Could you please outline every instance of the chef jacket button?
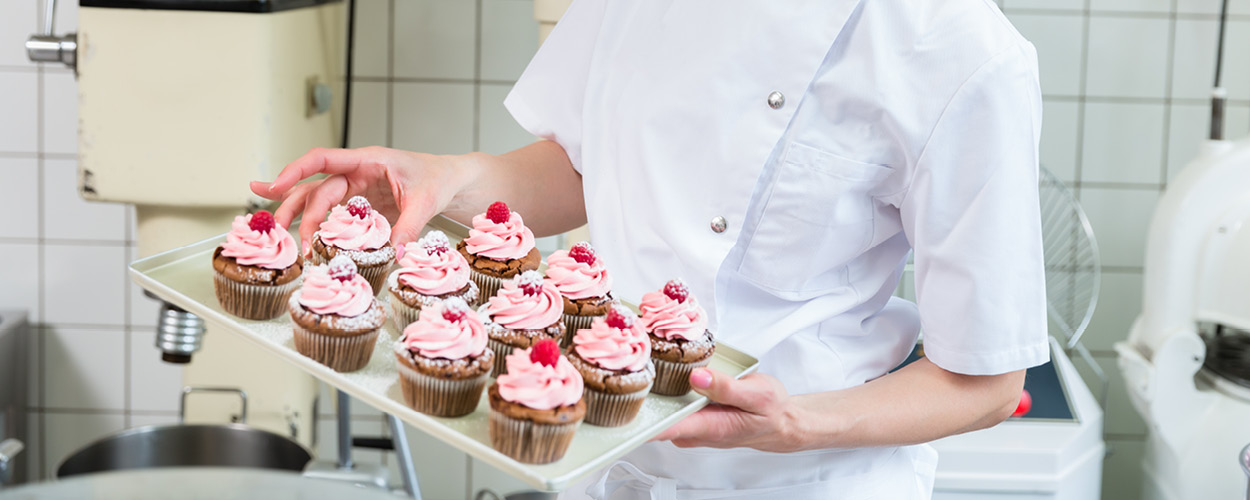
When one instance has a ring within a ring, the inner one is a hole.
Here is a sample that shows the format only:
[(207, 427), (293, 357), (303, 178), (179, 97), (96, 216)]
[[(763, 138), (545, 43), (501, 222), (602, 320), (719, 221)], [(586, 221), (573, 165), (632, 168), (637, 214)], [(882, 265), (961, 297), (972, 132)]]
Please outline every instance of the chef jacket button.
[(722, 233), (726, 230), (727, 226), (727, 222), (725, 218), (721, 216), (717, 216), (711, 219), (710, 225), (711, 229), (716, 233)]
[(773, 91), (768, 95), (767, 100), (768, 105), (773, 109), (779, 109), (784, 106), (785, 102), (785, 97), (781, 92), (777, 91)]

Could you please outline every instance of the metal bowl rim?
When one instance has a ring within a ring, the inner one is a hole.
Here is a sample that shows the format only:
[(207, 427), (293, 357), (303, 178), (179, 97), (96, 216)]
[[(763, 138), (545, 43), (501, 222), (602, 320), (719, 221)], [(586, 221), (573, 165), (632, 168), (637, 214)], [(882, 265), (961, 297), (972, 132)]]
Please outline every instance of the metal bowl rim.
[(248, 425), (239, 423), (228, 423), (224, 424), (154, 424), (126, 429), (104, 436), (78, 448), (72, 453), (56, 465), (54, 478), (60, 479), (59, 471), (66, 463), (80, 452), (106, 442), (123, 438), (131, 435), (154, 432), (158, 432), (162, 429), (183, 428), (218, 428), (255, 433), (266, 434), (285, 440), (294, 445), (309, 455), (311, 461), (314, 457), (312, 450), (295, 440), (273, 432)]

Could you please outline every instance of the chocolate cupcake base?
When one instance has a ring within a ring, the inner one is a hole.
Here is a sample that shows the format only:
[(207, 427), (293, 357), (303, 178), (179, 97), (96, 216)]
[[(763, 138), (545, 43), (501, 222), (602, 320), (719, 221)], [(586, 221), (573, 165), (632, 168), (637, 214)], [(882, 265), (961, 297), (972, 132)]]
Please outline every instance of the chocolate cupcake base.
[(214, 271), (214, 290), (219, 303), (226, 312), (245, 319), (254, 320), (265, 320), (278, 317), (286, 312), (286, 305), (292, 293), (300, 286), (302, 279), (298, 278), (286, 283), (277, 285), (261, 285), (235, 282), (218, 271)]
[(459, 417), (473, 412), (480, 402), (482, 391), (490, 380), (489, 373), (466, 379), (446, 379), (424, 374), (408, 366), (408, 361), (401, 358), (397, 364), (401, 383), (401, 391), (408, 406), (419, 412), (440, 417)]
[(347, 335), (331, 335), (314, 332), (301, 327), (297, 322), (293, 326), (295, 347), (298, 352), (338, 372), (349, 372), (361, 369), (368, 364), (379, 334), (377, 328), (363, 334)]

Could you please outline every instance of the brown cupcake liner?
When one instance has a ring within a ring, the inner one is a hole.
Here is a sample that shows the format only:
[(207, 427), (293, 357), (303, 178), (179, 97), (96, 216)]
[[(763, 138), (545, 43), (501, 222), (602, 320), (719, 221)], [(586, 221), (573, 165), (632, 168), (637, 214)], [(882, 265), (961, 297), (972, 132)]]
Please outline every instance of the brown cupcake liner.
[(707, 366), (710, 362), (712, 355), (704, 359), (690, 363), (684, 363), (667, 361), (652, 357), (656, 372), (655, 380), (651, 388), (651, 392), (659, 395), (674, 396), (686, 395), (691, 389), (689, 378), (691, 373), (694, 369)]
[(579, 329), (590, 329), (595, 318), (599, 318), (604, 316), (587, 316), (563, 314), (562, 319), (566, 328), (565, 335), (560, 344), (562, 348), (566, 348), (572, 344), (572, 340)]
[(338, 372), (349, 372), (361, 369), (368, 364), (380, 331), (376, 329), (364, 334), (345, 336), (328, 335), (310, 331), (295, 323), (293, 326), (295, 347), (298, 352)]
[(546, 464), (560, 460), (566, 452), (574, 436), (579, 421), (566, 424), (541, 424), (526, 420), (512, 418), (497, 411), (491, 410), (489, 420), (489, 431), (492, 447), (496, 450), (520, 462), (531, 464)]
[(459, 380), (439, 378), (421, 373), (407, 365), (402, 358), (397, 365), (399, 370), (402, 392), (407, 405), (418, 412), (441, 417), (459, 417), (473, 412), (480, 401), (482, 391), (490, 380), (489, 373), (484, 373), (477, 377)]
[(298, 277), (290, 282), (279, 285), (260, 285), (237, 282), (214, 270), (214, 284), (215, 294), (222, 309), (233, 315), (249, 320), (267, 320), (283, 315), (286, 311), (289, 298), (302, 282), (302, 277)]
[(397, 332), (401, 334), (408, 325), (417, 321), (421, 310), (421, 307), (411, 307), (392, 294), (389, 294), (388, 302), (392, 313), (392, 318)]
[(587, 411), (584, 421), (589, 424), (606, 427), (615, 427), (628, 424), (634, 419), (642, 407), (651, 387), (649, 386), (633, 393), (617, 394), (602, 392), (587, 388), (583, 392), (587, 405)]
[(474, 269), (470, 269), (470, 278), (479, 288), (477, 304), (479, 305), (484, 304), (500, 290), (503, 280), (504, 279), (482, 273)]
[(506, 373), (506, 366), (505, 357), (511, 354), (515, 347), (511, 345), (492, 339), (488, 339), (488, 348), (494, 352), (493, 368), (490, 375), (492, 378)]
[[(391, 266), (394, 261), (393, 259), (384, 264), (373, 266), (361, 266), (357, 263), (357, 272), (368, 281), (375, 296), (376, 297), (385, 286), (386, 282)], [(323, 265), (328, 264), (328, 260), (321, 254), (315, 250), (311, 252), (311, 260), (313, 265)]]

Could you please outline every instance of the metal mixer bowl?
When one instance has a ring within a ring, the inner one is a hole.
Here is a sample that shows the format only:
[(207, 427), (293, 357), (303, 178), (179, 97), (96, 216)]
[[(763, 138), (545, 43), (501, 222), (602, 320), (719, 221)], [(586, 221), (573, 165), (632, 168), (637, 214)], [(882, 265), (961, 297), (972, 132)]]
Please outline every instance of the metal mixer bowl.
[(297, 443), (283, 436), (240, 424), (221, 425), (177, 425), (140, 427), (106, 437), (80, 450), (65, 460), (57, 470), (57, 478), (113, 470), (179, 466), (220, 466), (302, 471), (311, 458), (310, 452)]

